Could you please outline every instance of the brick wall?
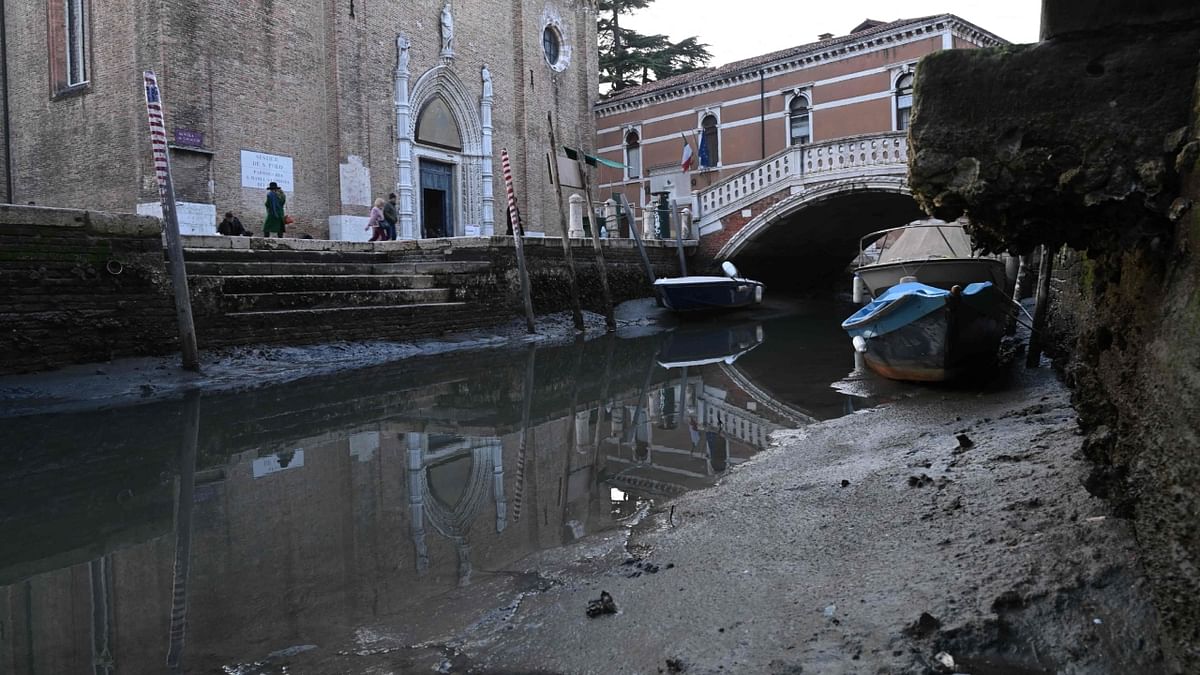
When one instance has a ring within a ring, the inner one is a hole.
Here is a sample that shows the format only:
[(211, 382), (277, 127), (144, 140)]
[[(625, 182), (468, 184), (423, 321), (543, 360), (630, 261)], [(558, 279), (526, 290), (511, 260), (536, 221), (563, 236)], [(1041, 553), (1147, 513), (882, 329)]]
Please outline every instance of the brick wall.
[(0, 373), (43, 370), (75, 362), (104, 361), (116, 357), (167, 353), (177, 349), (177, 332), (170, 284), (165, 272), (159, 222), (151, 218), (49, 208), (0, 206)]

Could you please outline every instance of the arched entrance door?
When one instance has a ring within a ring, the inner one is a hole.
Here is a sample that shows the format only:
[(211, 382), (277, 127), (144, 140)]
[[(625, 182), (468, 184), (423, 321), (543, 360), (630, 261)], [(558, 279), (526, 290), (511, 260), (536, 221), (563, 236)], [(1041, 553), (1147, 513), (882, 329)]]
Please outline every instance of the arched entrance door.
[(420, 222), (422, 236), (427, 238), (455, 236), (453, 195), (454, 175), (453, 165), (428, 159), (420, 159), (419, 165), (420, 199), (421, 211)]

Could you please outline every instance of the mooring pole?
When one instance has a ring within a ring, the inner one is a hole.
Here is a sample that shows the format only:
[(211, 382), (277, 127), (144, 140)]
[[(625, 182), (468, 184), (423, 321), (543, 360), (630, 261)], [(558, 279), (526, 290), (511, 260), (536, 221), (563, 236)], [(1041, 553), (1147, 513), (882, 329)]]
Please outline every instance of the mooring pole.
[(670, 198), (668, 202), (671, 214), (671, 225), (675, 229), (677, 249), (680, 267), (680, 276), (688, 276), (686, 261), (684, 251), (682, 233), (682, 219), (677, 208), (677, 201)]
[(513, 229), (521, 290), (527, 324), (528, 333), (536, 333), (531, 297), (530, 282), (523, 246), (523, 236), (519, 228), (512, 174), (509, 156), (506, 149), (501, 150), (503, 174), (506, 186), (509, 217)]
[(639, 232), (633, 216), (633, 212), (624, 193), (616, 193), (617, 198), (618, 218), (619, 220), (622, 208), (629, 214), (630, 224), (630, 232), (635, 242), (636, 247), (639, 253), (648, 277), (652, 289), (657, 277), (650, 262)]
[(557, 146), (553, 123), (552, 115), (547, 112), (550, 146), (550, 153), (549, 158), (552, 183), (554, 183), (560, 219), (562, 248), (567, 269), (569, 288), (572, 304), (573, 321), (577, 331), (585, 331), (578, 285), (569, 234), (569, 227), (567, 215), (564, 209), (561, 179), (557, 165)]
[(1027, 368), (1034, 368), (1039, 366), (1044, 346), (1043, 336), (1045, 331), (1046, 316), (1049, 302), (1050, 282), (1053, 269), (1052, 259), (1053, 255), (1048, 246), (1042, 244), (1041, 251), (1035, 309), (1026, 362)]
[(1024, 289), (1022, 282), (1030, 258), (1029, 254), (1018, 256), (1018, 266), (1014, 286), (1012, 300), (1017, 306), (1011, 314), (1006, 329), (1006, 335), (1014, 335), (1020, 310), (1019, 309)]
[(144, 89), (157, 182), (159, 187), (170, 272), (180, 335), (183, 369), (191, 371), (199, 371), (198, 347), (193, 320), (171, 173), (161, 93), (154, 71), (144, 71)]
[(584, 153), (580, 152), (576, 161), (579, 168), (587, 210), (588, 210), (590, 227), (602, 290), (605, 311), (606, 327), (608, 331), (614, 331), (616, 327), (612, 298), (608, 282), (606, 265), (602, 246), (599, 236), (599, 229), (590, 192), (590, 187), (583, 158)]

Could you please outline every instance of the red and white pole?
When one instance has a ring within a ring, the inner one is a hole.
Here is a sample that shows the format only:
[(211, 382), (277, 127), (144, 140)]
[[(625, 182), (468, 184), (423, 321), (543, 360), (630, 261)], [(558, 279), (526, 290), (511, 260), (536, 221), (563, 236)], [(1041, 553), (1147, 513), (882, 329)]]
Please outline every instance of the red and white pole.
[(506, 149), (501, 149), (501, 155), (502, 171), (505, 183), (510, 223), (513, 231), (518, 264), (519, 275), (527, 323), (527, 328), (530, 333), (535, 333), (534, 316), (532, 306), (529, 277), (523, 247), (523, 234), (519, 227), (510, 159)]

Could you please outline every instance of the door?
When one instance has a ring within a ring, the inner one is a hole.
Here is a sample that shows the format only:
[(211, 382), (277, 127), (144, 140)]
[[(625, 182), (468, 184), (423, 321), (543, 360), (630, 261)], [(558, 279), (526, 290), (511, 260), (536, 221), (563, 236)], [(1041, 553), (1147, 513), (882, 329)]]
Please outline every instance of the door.
[(452, 191), (453, 179), (453, 165), (422, 159), (419, 165), (421, 197), (421, 226), (422, 236), (428, 238), (454, 236)]

